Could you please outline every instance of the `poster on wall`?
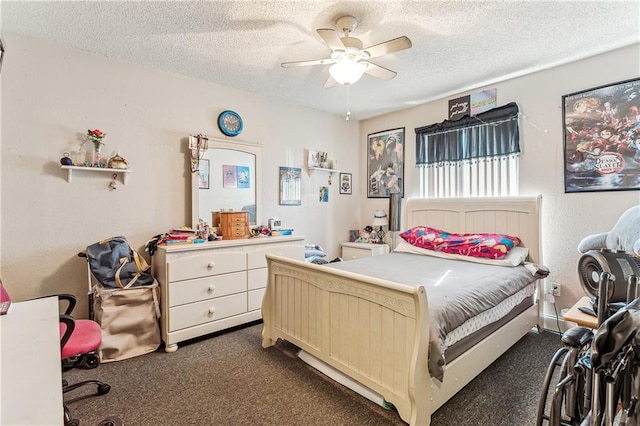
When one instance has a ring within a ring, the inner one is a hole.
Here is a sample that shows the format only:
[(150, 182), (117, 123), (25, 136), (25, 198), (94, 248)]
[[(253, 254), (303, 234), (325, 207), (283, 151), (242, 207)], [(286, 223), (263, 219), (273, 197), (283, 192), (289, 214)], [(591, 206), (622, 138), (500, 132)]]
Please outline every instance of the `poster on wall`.
[(640, 190), (640, 78), (611, 84), (563, 96), (564, 164), (564, 173), (565, 193), (628, 190)]
[(367, 140), (368, 147), (367, 152), (367, 175), (368, 179), (367, 186), (367, 198), (388, 198), (390, 193), (398, 193), (403, 194), (404, 184), (404, 135), (405, 127), (382, 131), (377, 133), (369, 134)]
[(466, 115), (469, 116), (473, 116), (489, 110), (497, 106), (497, 88), (488, 89), (468, 95), (449, 100), (448, 105), (449, 108), (448, 115), (449, 120), (457, 120)]

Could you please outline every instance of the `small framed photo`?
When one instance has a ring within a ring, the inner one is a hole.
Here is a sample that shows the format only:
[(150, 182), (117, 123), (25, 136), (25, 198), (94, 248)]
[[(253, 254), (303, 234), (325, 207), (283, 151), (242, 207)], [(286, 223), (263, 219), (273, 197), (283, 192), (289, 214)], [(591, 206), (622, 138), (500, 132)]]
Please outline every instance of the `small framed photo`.
[(350, 173), (340, 173), (339, 176), (340, 187), (339, 192), (341, 194), (352, 194), (352, 174)]
[(198, 185), (199, 189), (209, 189), (210, 185), (210, 161), (207, 159), (200, 159), (198, 162)]
[(320, 166), (320, 153), (317, 151), (308, 150), (308, 160), (307, 167), (310, 168), (316, 168)]

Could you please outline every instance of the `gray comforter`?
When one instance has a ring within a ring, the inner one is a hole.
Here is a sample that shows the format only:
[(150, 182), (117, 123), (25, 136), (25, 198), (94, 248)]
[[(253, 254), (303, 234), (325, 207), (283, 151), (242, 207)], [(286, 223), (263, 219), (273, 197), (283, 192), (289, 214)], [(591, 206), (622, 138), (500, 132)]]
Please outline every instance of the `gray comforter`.
[(445, 362), (442, 343), (448, 333), (480, 313), (494, 307), (507, 298), (521, 290), (537, 279), (545, 277), (548, 272), (544, 267), (525, 268), (524, 266), (511, 267), (488, 265), (407, 253), (391, 253), (383, 256), (368, 257), (356, 260), (328, 264), (326, 266), (409, 285), (423, 285), (426, 289), (429, 308), (430, 328), (429, 369), (432, 377), (442, 381)]

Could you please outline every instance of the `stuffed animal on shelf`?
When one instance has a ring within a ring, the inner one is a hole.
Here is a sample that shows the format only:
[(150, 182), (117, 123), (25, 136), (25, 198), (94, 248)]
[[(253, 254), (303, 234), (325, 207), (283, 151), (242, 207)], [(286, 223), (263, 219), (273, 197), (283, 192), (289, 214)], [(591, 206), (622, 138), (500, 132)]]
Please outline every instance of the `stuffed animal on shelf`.
[(629, 252), (633, 252), (636, 256), (640, 256), (640, 204), (630, 208), (623, 213), (610, 231), (587, 236), (579, 243), (578, 248), (579, 252), (584, 253), (590, 250), (608, 249), (615, 250), (620, 250)]

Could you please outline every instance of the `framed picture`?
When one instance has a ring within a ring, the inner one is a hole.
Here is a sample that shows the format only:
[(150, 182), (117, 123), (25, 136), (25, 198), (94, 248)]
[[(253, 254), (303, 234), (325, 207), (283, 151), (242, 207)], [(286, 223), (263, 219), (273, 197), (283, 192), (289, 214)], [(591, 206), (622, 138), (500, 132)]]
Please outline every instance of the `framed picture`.
[(339, 176), (340, 188), (339, 193), (342, 194), (352, 194), (352, 174), (350, 173), (340, 173)]
[(301, 205), (301, 168), (281, 167), (279, 169), (280, 205)]
[(404, 138), (405, 128), (403, 127), (370, 134), (367, 136), (367, 198), (388, 198), (390, 193), (399, 193), (403, 195), (404, 183), (404, 148), (405, 140)]
[(237, 188), (250, 188), (250, 168), (246, 166), (237, 166), (236, 170), (237, 180)]
[(329, 188), (326, 186), (321, 186), (319, 189), (319, 201), (322, 202), (328, 202), (329, 200)]
[(603, 86), (563, 96), (564, 164), (564, 175), (565, 193), (604, 191), (635, 190), (640, 189), (640, 128), (636, 125), (640, 120), (640, 79), (633, 79)]
[(237, 166), (233, 165), (222, 165), (223, 173), (223, 188), (238, 188), (237, 171)]
[(200, 159), (198, 162), (198, 185), (199, 189), (209, 189), (210, 185), (210, 161), (207, 159)]
[(315, 168), (320, 167), (320, 153), (317, 151), (308, 150), (308, 160), (307, 167), (310, 168)]

